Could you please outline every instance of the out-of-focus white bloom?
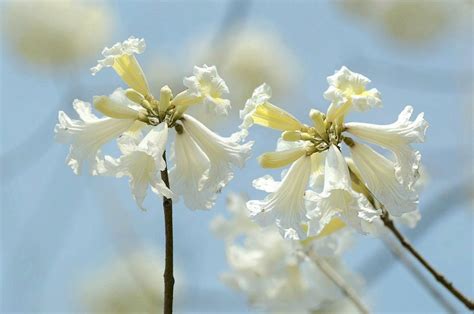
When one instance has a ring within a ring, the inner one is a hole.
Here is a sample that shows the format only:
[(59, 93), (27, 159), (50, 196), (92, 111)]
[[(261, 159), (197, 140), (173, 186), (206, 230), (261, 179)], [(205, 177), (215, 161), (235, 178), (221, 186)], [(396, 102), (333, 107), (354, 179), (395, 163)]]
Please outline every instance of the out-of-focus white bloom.
[(311, 158), (308, 156), (303, 156), (293, 163), (283, 179), (280, 185), (276, 191), (268, 195), (266, 199), (262, 201), (256, 200), (252, 200), (246, 203), (252, 217), (260, 224), (264, 226), (268, 226), (275, 223), (283, 232), (288, 237), (293, 237), (292, 230), (296, 232), (297, 236), (301, 239), (306, 237), (305, 231), (301, 225), (307, 221), (306, 214), (306, 209), (304, 197), (305, 191), (309, 180), (311, 165)]
[(72, 65), (89, 57), (104, 44), (110, 33), (114, 19), (112, 9), (106, 6), (91, 2), (67, 0), (38, 0), (34, 1), (8, 1), (2, 5), (2, 32), (5, 37), (21, 57), (34, 64), (51, 67)]
[(185, 99), (191, 96), (199, 98), (201, 102), (209, 108), (213, 108), (216, 114), (222, 115), (226, 115), (230, 107), (230, 100), (222, 98), (224, 95), (229, 93), (229, 89), (223, 79), (219, 75), (215, 66), (211, 66), (203, 65), (203, 67), (195, 66), (193, 70), (193, 76), (184, 78), (183, 83), (188, 89), (185, 95), (177, 95), (174, 101), (177, 106), (183, 105), (187, 105), (187, 102), (181, 103), (181, 98)]
[(246, 200), (241, 196), (234, 193), (230, 193), (227, 198), (227, 208), (232, 216), (229, 220), (221, 215), (216, 216), (211, 222), (210, 229), (218, 236), (228, 241), (232, 241), (240, 235), (243, 234), (248, 234), (254, 232), (259, 232), (260, 228), (257, 224), (250, 219), (246, 207)]
[[(274, 226), (263, 229), (252, 223), (249, 218), (245, 216), (246, 208), (244, 199), (235, 196), (230, 204), (232, 215), (227, 221), (221, 217), (213, 222), (214, 230), (226, 240), (227, 250), (227, 259), (232, 272), (223, 274), (222, 279), (228, 286), (245, 294), (251, 305), (258, 309), (273, 312), (311, 313), (318, 309), (324, 308), (342, 297), (341, 292), (309, 258), (306, 254), (306, 250), (313, 250), (328, 262), (350, 284), (360, 287), (360, 281), (357, 276), (346, 269), (336, 252), (340, 253), (341, 247), (334, 247), (338, 242), (342, 245), (348, 234), (342, 232), (331, 234), (333, 238), (329, 240), (331, 249), (325, 245), (330, 237), (313, 238), (304, 242), (284, 240)], [(341, 240), (335, 241), (335, 236)], [(226, 226), (233, 226), (227, 230)], [(239, 240), (243, 237), (243, 242)]]
[[(105, 265), (101, 268), (87, 276), (79, 285), (79, 299), (83, 309), (89, 313), (154, 313), (159, 309), (163, 308), (164, 299), (163, 274), (164, 267), (161, 262), (162, 258), (157, 254), (151, 250), (135, 251), (129, 255), (117, 259)], [(176, 294), (180, 294), (182, 281), (178, 272), (174, 277), (178, 277), (177, 284), (175, 288)]]
[(196, 119), (186, 113), (183, 117), (182, 123), (199, 146), (210, 160), (209, 180), (206, 183), (206, 187), (217, 192), (226, 185), (233, 177), (233, 173), (232, 166), (237, 166), (241, 168), (245, 165), (246, 160), (250, 157), (251, 149), (254, 142), (248, 142), (242, 145), (240, 144), (242, 137), (241, 132), (234, 133), (231, 137), (225, 138), (213, 132)]
[(303, 124), (290, 114), (282, 109), (275, 106), (268, 102), (271, 97), (272, 92), (270, 86), (266, 84), (263, 84), (255, 89), (251, 98), (247, 100), (244, 109), (240, 111), (240, 116), (243, 121), (240, 127), (243, 129), (247, 129), (254, 124), (257, 124), (282, 131), (291, 131), (303, 129)]
[(395, 173), (400, 182), (407, 184), (410, 189), (415, 182), (419, 175), (418, 171), (420, 164), (421, 155), (410, 146), (411, 143), (419, 143), (424, 142), (425, 135), (428, 125), (421, 112), (414, 121), (409, 121), (413, 111), (412, 106), (407, 106), (400, 114), (397, 121), (391, 124), (385, 125), (379, 125), (364, 123), (346, 123), (345, 126), (347, 131), (371, 143), (376, 144), (392, 151), (395, 156), (397, 161), (395, 165)]
[(326, 225), (330, 223), (334, 217), (340, 217), (347, 223), (362, 233), (366, 232), (366, 223), (374, 220), (380, 213), (375, 210), (363, 194), (353, 191), (351, 183), (348, 167), (340, 151), (332, 144), (328, 151), (325, 164), (324, 181), (324, 188), (321, 194), (311, 191), (307, 192), (306, 197), (313, 205), (314, 209), (308, 212), (308, 217), (311, 219), (309, 223), (309, 235), (316, 235), (320, 233)]
[(331, 106), (328, 111), (327, 118), (329, 122), (333, 121), (339, 117), (345, 115), (349, 109), (353, 108), (359, 111), (365, 111), (373, 108), (382, 106), (381, 96), (378, 90), (374, 88), (367, 90), (366, 85), (371, 82), (368, 78), (362, 75), (351, 71), (347, 67), (343, 66), (340, 70), (336, 71), (334, 75), (328, 77), (327, 80), (330, 86), (324, 93), (324, 98), (331, 101)]
[(171, 199), (174, 195), (166, 186), (160, 176), (160, 172), (166, 168), (166, 164), (162, 157), (168, 137), (168, 127), (166, 123), (161, 123), (150, 131), (138, 144), (134, 142), (134, 138), (128, 138), (124, 135), (121, 139), (126, 138), (122, 144), (119, 141), (119, 146), (123, 155), (119, 158), (115, 159), (109, 156), (105, 156), (105, 170), (103, 174), (119, 177), (126, 176), (130, 176), (130, 185), (133, 196), (140, 208), (144, 209), (142, 205), (147, 193), (148, 187), (151, 186), (152, 191), (160, 196), (164, 196)]
[(106, 143), (122, 134), (131, 128), (137, 120), (138, 116), (138, 110), (136, 116), (122, 119), (107, 118), (98, 118), (92, 113), (90, 104), (76, 99), (73, 104), (74, 108), (80, 117), (80, 120), (74, 120), (61, 110), (58, 115), (59, 122), (55, 127), (55, 135), (58, 142), (71, 145), (69, 154), (66, 161), (76, 174), (80, 174), (85, 161), (89, 163), (89, 172), (96, 176), (99, 172), (100, 148)]
[(442, 34), (454, 29), (462, 24), (462, 22), (471, 18), (470, 7), (472, 5), (470, 1), (456, 1), (452, 2), (423, 0), (411, 1), (383, 0), (385, 1), (369, 0), (346, 0), (336, 2), (347, 13), (359, 15), (372, 28), (383, 32), (390, 38), (402, 44), (409, 46), (420, 46), (440, 37)]
[(399, 216), (417, 209), (418, 201), (418, 197), (417, 193), (406, 185), (399, 182), (395, 174), (395, 164), (366, 145), (358, 143), (354, 143), (350, 148), (353, 161), (359, 170), (363, 180), (369, 189), (385, 207), (389, 212), (395, 216)]
[(144, 39), (139, 39), (132, 36), (125, 41), (114, 44), (111, 48), (105, 47), (102, 52), (104, 59), (99, 60), (97, 65), (91, 68), (92, 75), (94, 75), (105, 67), (112, 67), (122, 79), (126, 83), (132, 88), (143, 95), (147, 95), (150, 93), (146, 78), (140, 65), (136, 59), (135, 54), (140, 54), (144, 52), (146, 45)]

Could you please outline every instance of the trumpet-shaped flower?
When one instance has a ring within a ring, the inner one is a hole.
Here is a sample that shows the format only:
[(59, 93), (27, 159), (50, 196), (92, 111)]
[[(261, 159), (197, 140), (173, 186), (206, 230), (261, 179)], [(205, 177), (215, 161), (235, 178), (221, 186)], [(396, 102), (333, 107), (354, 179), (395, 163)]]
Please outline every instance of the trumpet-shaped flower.
[(202, 103), (210, 109), (213, 109), (216, 114), (227, 115), (228, 111), (230, 108), (230, 100), (222, 98), (224, 94), (228, 94), (229, 90), (224, 80), (219, 75), (215, 66), (211, 66), (203, 65), (203, 67), (195, 66), (193, 70), (193, 76), (184, 78), (183, 83), (188, 89), (185, 93), (177, 95), (176, 99), (174, 101), (177, 106), (182, 105), (188, 105), (189, 102)]
[(305, 190), (308, 184), (311, 166), (311, 158), (308, 156), (303, 156), (293, 163), (276, 191), (268, 195), (265, 200), (261, 201), (257, 200), (250, 200), (247, 204), (250, 213), (259, 224), (266, 226), (276, 223), (283, 233), (290, 237), (298, 236), (301, 240), (307, 236), (301, 224), (307, 221), (306, 214), (306, 210), (304, 198)]
[(371, 82), (368, 78), (360, 74), (353, 72), (344, 66), (333, 75), (328, 77), (327, 80), (330, 86), (324, 93), (324, 98), (331, 101), (331, 106), (328, 112), (328, 120), (333, 121), (339, 117), (345, 115), (351, 107), (359, 111), (365, 111), (375, 107), (381, 107), (382, 103), (380, 98), (381, 96), (378, 90), (374, 88), (367, 90), (366, 85)]
[(335, 217), (340, 217), (345, 222), (361, 232), (366, 232), (365, 228), (366, 222), (371, 222), (380, 215), (370, 204), (368, 200), (361, 194), (354, 191), (351, 186), (351, 182), (348, 167), (339, 149), (332, 144), (328, 151), (325, 163), (324, 182), (324, 188), (321, 194), (316, 193), (312, 191), (307, 192), (306, 197), (313, 206), (314, 209), (308, 212), (308, 217), (311, 219), (309, 223), (309, 235), (316, 235), (320, 233)]
[(242, 168), (250, 155), (253, 142), (248, 142), (244, 144), (240, 145), (241, 137), (241, 132), (236, 133), (226, 139), (213, 132), (200, 122), (191, 116), (184, 114), (182, 123), (210, 161), (209, 179), (206, 183), (206, 188), (210, 189), (215, 193), (224, 187), (233, 177), (232, 166), (237, 166)]
[(134, 143), (136, 139), (130, 136), (124, 136), (125, 139), (119, 145), (123, 154), (120, 158), (116, 159), (106, 155), (104, 166), (105, 168), (104, 175), (110, 175), (118, 177), (126, 176), (130, 177), (130, 185), (133, 197), (141, 209), (145, 209), (142, 205), (147, 193), (148, 187), (151, 186), (152, 191), (160, 196), (164, 196), (171, 199), (174, 195), (166, 186), (160, 176), (160, 172), (166, 168), (166, 164), (162, 157), (168, 136), (168, 128), (165, 122), (160, 124), (149, 132), (138, 144)]
[(193, 138), (184, 125), (181, 133), (176, 134), (174, 145), (175, 157), (174, 155), (175, 166), (171, 169), (170, 178), (172, 189), (177, 194), (182, 196), (187, 207), (191, 209), (208, 209), (212, 207), (216, 196), (208, 190), (204, 189), (206, 183), (209, 179), (209, 173), (211, 164), (209, 159)]
[(99, 60), (97, 65), (91, 69), (92, 74), (94, 75), (105, 67), (112, 67), (127, 85), (143, 95), (147, 95), (150, 94), (148, 84), (146, 78), (140, 65), (136, 59), (135, 54), (140, 54), (144, 52), (146, 45), (144, 39), (139, 39), (132, 36), (121, 43), (116, 43), (110, 48), (104, 48), (102, 52), (104, 59)]
[(425, 135), (428, 125), (421, 112), (414, 121), (409, 121), (413, 111), (412, 106), (407, 106), (400, 114), (397, 121), (391, 124), (385, 125), (379, 125), (364, 123), (349, 123), (345, 124), (346, 130), (350, 133), (358, 137), (371, 143), (379, 145), (387, 149), (391, 150), (396, 157), (395, 169), (395, 173), (399, 181), (407, 185), (411, 188), (418, 177), (418, 170), (420, 166), (421, 155), (410, 146), (410, 144), (424, 142)]
[(255, 123), (256, 124), (283, 131), (290, 131), (299, 130), (305, 126), (289, 113), (268, 102), (271, 97), (271, 88), (267, 84), (263, 84), (255, 89), (251, 98), (247, 100), (244, 109), (240, 111), (240, 116), (243, 121), (240, 128), (247, 129)]
[(417, 193), (406, 185), (399, 182), (395, 174), (395, 167), (394, 163), (375, 151), (367, 145), (353, 142), (350, 147), (352, 158), (359, 171), (361, 176), (368, 188), (393, 216), (400, 216), (405, 213), (411, 212), (417, 210), (418, 201), (418, 197)]
[(89, 172), (94, 175), (98, 175), (100, 162), (100, 149), (104, 144), (117, 137), (131, 128), (137, 120), (138, 114), (123, 119), (105, 118), (98, 118), (92, 114), (90, 104), (76, 99), (73, 104), (74, 108), (80, 117), (80, 120), (73, 120), (67, 114), (62, 111), (59, 112), (58, 117), (59, 122), (55, 127), (56, 140), (61, 143), (67, 144), (71, 145), (69, 154), (66, 161), (76, 174), (80, 174), (85, 161), (89, 163)]
[[(82, 165), (85, 161), (91, 163), (91, 173), (119, 177), (128, 176), (133, 196), (141, 209), (149, 186), (159, 196), (176, 199), (182, 197), (187, 207), (194, 209), (208, 209), (213, 206), (217, 195), (233, 177), (233, 166), (242, 167), (249, 157), (253, 142), (242, 143), (246, 133), (242, 130), (229, 137), (223, 137), (213, 132), (196, 119), (185, 113), (189, 106), (201, 103), (219, 107), (215, 110), (225, 112), (231, 103), (221, 96), (229, 92), (226, 84), (218, 74), (215, 66), (194, 67), (194, 76), (184, 79), (185, 90), (173, 97), (173, 91), (166, 85), (161, 88), (158, 100), (149, 92), (147, 80), (134, 55), (144, 52), (145, 40), (132, 37), (103, 50), (104, 59), (99, 61), (98, 65), (92, 69), (93, 75), (105, 67), (112, 67), (131, 88), (124, 90), (119, 88), (110, 96), (94, 96), (94, 108), (108, 117), (98, 118), (93, 114), (89, 104), (76, 101), (74, 106), (81, 120), (72, 120), (63, 112), (59, 112), (59, 122), (55, 129), (57, 139), (61, 142), (71, 144), (71, 150), (67, 161), (76, 173), (80, 172)], [(100, 150), (104, 144), (115, 137), (122, 155), (117, 158), (110, 156), (102, 157)], [(173, 144), (174, 154), (169, 160), (175, 164), (168, 167), (165, 154), (169, 131), (176, 131)], [(170, 179), (173, 190), (161, 178), (161, 173), (171, 167)], [(142, 138), (142, 130), (149, 132)]]

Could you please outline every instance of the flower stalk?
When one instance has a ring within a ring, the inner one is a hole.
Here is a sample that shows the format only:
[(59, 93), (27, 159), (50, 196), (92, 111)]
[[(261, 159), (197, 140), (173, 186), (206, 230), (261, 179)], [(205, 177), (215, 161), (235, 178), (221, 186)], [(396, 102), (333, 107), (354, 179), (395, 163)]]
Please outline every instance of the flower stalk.
[(400, 232), (396, 227), (385, 208), (382, 206), (382, 211), (381, 218), (386, 228), (388, 228), (394, 235), (403, 247), (409, 251), (423, 266), (425, 268), (432, 274), (434, 278), (459, 300), (469, 309), (474, 311), (474, 302), (471, 300), (455, 287), (452, 282), (448, 280), (440, 273), (416, 250)]
[[(164, 278), (164, 301), (163, 314), (171, 314), (173, 309), (173, 292), (175, 280), (174, 278), (173, 271), (174, 266), (173, 262), (173, 208), (172, 199), (163, 196), (163, 207), (165, 223), (165, 268), (163, 276)], [(161, 173), (161, 177), (166, 186), (166, 187), (170, 188), (169, 180), (167, 163), (166, 158), (166, 150), (163, 154), (163, 158), (166, 165), (165, 169)]]

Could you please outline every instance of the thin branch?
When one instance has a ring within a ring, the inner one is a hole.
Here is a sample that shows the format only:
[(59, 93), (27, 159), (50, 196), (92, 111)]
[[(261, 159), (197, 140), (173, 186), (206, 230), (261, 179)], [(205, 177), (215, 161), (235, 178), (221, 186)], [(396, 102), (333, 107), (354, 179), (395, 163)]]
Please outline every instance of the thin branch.
[[(431, 200), (423, 207), (427, 210), (422, 210), (423, 218), (415, 229), (407, 230), (406, 235), (414, 242), (421, 237), (441, 219), (448, 213), (450, 209), (463, 204), (471, 200), (468, 189), (473, 179), (470, 175), (469, 177), (451, 186), (449, 189), (439, 192), (436, 197)], [(361, 270), (364, 274), (364, 278), (369, 285), (375, 283), (385, 272), (389, 270), (394, 263), (394, 259), (390, 258), (390, 255), (386, 254), (386, 251), (381, 249), (366, 258), (361, 264)], [(369, 269), (371, 270), (368, 272), (363, 270)]]
[(362, 314), (368, 314), (369, 312), (368, 308), (364, 305), (360, 298), (352, 287), (346, 283), (344, 279), (338, 274), (330, 264), (320, 257), (312, 252), (307, 253), (307, 255), (310, 260), (340, 289), (344, 295), (350, 299), (350, 300), (355, 306)]
[(399, 231), (396, 227), (393, 222), (390, 218), (388, 212), (382, 207), (382, 215), (380, 216), (384, 224), (395, 236), (399, 241), (401, 245), (405, 248), (434, 276), (434, 278), (441, 284), (449, 291), (467, 307), (471, 310), (474, 310), (474, 302), (467, 297), (461, 292), (449, 281), (440, 273), (433, 268), (430, 264), (405, 238)]
[(436, 302), (440, 304), (446, 311), (448, 313), (457, 313), (456, 308), (445, 297), (433, 284), (407, 257), (401, 249), (399, 244), (393, 239), (389, 238), (387, 234), (381, 236), (381, 238), (390, 250), (393, 256), (397, 258), (413, 276), (430, 294)]
[[(163, 197), (163, 206), (165, 225), (165, 268), (163, 278), (164, 276), (164, 305), (163, 312), (166, 314), (171, 314), (173, 310), (173, 291), (175, 280), (173, 274), (173, 216), (172, 218), (173, 211), (172, 200), (165, 197)], [(167, 187), (170, 188), (169, 180), (167, 163), (166, 158), (166, 150), (163, 154), (163, 158), (167, 167), (161, 172), (161, 177)]]

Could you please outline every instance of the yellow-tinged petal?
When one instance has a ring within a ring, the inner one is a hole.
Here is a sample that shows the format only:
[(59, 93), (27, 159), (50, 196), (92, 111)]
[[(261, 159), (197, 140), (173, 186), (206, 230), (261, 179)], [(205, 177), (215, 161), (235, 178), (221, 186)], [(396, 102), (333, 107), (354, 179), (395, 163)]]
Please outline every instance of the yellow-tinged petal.
[[(340, 230), (345, 227), (346, 227), (346, 224), (340, 219), (336, 217), (331, 220), (323, 229), (318, 235), (309, 237), (302, 241), (301, 242), (302, 246), (308, 245), (314, 240), (322, 238), (330, 235)], [(307, 230), (309, 226), (305, 225), (304, 226), (305, 230)]]
[(126, 83), (132, 88), (143, 95), (147, 95), (150, 94), (148, 84), (142, 69), (140, 65), (133, 54), (124, 54), (120, 56), (115, 58), (112, 66), (117, 73), (122, 79)]
[(139, 111), (136, 110), (129, 107), (127, 103), (128, 99), (123, 95), (121, 90), (116, 90), (110, 97), (106, 96), (95, 96), (93, 99), (94, 107), (99, 111), (105, 115), (112, 118), (119, 119), (138, 119)]
[(285, 166), (295, 161), (299, 158), (306, 154), (306, 150), (303, 146), (298, 148), (280, 151), (272, 152), (265, 153), (258, 157), (258, 161), (263, 168), (280, 168)]
[(263, 126), (275, 129), (282, 131), (293, 131), (302, 129), (305, 126), (289, 113), (278, 107), (273, 105), (269, 102), (265, 102), (257, 106), (252, 114), (252, 118), (254, 123), (259, 124)]
[(321, 238), (329, 235), (345, 227), (346, 225), (342, 220), (336, 217), (337, 218), (333, 218), (330, 223), (326, 225), (323, 229), (316, 237), (317, 238)]

